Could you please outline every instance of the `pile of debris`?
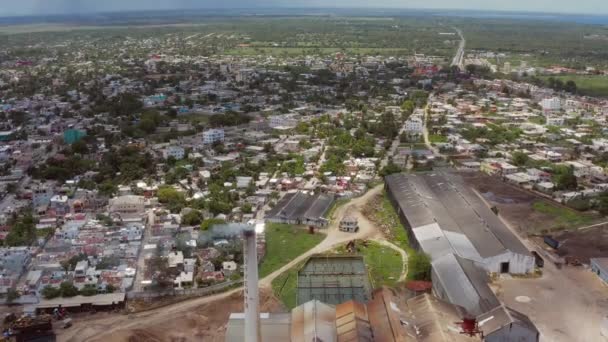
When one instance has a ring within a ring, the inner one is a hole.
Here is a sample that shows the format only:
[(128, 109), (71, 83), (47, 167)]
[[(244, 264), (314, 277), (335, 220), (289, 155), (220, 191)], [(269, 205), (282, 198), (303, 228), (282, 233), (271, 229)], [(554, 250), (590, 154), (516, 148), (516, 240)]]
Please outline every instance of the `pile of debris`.
[(387, 213), (384, 207), (384, 199), (383, 195), (379, 194), (370, 199), (364, 207), (362, 211), (363, 215), (375, 224), (383, 234), (386, 237), (390, 240), (393, 236), (391, 228), (395, 227), (399, 225), (396, 215), (392, 215), (389, 213)]

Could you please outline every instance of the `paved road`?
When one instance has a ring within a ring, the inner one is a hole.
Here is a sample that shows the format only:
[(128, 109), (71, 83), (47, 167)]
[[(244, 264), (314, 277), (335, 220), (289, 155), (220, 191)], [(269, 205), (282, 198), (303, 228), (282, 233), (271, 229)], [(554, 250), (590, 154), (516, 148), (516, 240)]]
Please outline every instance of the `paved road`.
[(458, 49), (454, 58), (451, 65), (454, 66), (458, 66), (460, 70), (464, 70), (464, 57), (466, 42), (466, 40), (460, 29), (456, 28), (454, 28), (460, 37), (461, 39)]

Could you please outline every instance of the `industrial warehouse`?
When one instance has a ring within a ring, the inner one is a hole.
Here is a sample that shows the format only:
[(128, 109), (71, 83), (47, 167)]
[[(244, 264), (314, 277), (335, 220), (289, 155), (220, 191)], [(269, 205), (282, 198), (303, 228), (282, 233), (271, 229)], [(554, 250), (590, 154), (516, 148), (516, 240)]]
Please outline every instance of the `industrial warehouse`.
[(266, 215), (266, 220), (270, 222), (290, 224), (305, 225), (318, 228), (323, 228), (327, 226), (329, 222), (324, 216), (331, 206), (334, 200), (333, 196), (324, 194), (316, 194), (311, 195), (300, 191), (293, 193), (287, 193)]
[[(402, 223), (406, 228), (412, 244), (417, 248), (431, 257), (433, 290), (436, 296), (441, 299), (464, 308), (468, 314), (478, 319), (483, 330), (484, 323), (495, 327), (494, 336), (509, 337), (511, 341), (516, 335), (522, 341), (538, 341), (539, 335), (538, 331), (528, 317), (504, 306), (490, 289), (488, 273), (503, 273), (524, 274), (534, 271), (535, 261), (533, 256), (519, 240), (500, 220), (473, 191), (464, 185), (458, 175), (439, 171), (422, 174), (398, 174), (387, 176), (385, 186), (389, 198), (396, 210)], [(486, 340), (493, 340), (487, 333)]]

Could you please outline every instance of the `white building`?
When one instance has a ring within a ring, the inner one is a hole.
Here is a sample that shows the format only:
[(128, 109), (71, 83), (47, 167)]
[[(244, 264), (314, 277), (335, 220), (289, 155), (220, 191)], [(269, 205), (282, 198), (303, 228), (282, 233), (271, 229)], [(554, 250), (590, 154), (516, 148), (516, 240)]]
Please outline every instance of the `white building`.
[(545, 112), (552, 112), (561, 110), (561, 99), (557, 97), (552, 97), (554, 98), (547, 98), (542, 100), (541, 102), (541, 106)]
[(546, 118), (546, 125), (551, 126), (563, 126), (565, 121), (564, 117), (552, 116)]
[(185, 156), (185, 149), (179, 146), (170, 146), (163, 150), (163, 158), (168, 159), (166, 158), (172, 157), (176, 159), (176, 160), (180, 160), (184, 158)]
[(288, 127), (295, 127), (298, 123), (299, 121), (297, 117), (299, 115), (295, 114), (285, 114), (283, 115), (278, 115), (270, 116), (269, 119), (269, 125), (271, 128)]
[(144, 196), (126, 195), (128, 196), (123, 196), (117, 197), (110, 199), (109, 204), (109, 209), (110, 213), (127, 214), (142, 214), (144, 211)]
[(417, 116), (415, 117), (411, 117), (406, 121), (405, 126), (405, 131), (409, 134), (422, 134), (423, 132), (423, 119)]
[(223, 129), (211, 129), (203, 132), (203, 144), (207, 145), (212, 144), (216, 142), (223, 142), (225, 137), (225, 134)]

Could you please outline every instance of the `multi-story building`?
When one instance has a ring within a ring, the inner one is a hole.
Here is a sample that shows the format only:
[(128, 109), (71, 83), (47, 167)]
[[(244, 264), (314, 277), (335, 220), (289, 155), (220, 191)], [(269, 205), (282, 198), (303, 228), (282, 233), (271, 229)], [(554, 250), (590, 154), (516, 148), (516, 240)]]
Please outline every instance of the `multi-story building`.
[(405, 131), (409, 134), (414, 134), (419, 135), (423, 133), (423, 121), (421, 117), (415, 116), (416, 117), (411, 117), (406, 121), (405, 126)]
[(183, 147), (177, 146), (170, 146), (163, 150), (163, 157), (166, 159), (170, 157), (172, 157), (176, 159), (176, 160), (180, 160), (184, 158), (185, 156), (185, 151)]
[(541, 101), (541, 106), (545, 112), (553, 112), (561, 110), (561, 99), (557, 97), (553, 97), (551, 98), (546, 98)]
[(223, 142), (225, 137), (225, 133), (223, 129), (211, 129), (203, 132), (203, 144), (207, 145), (212, 144), (218, 142)]

